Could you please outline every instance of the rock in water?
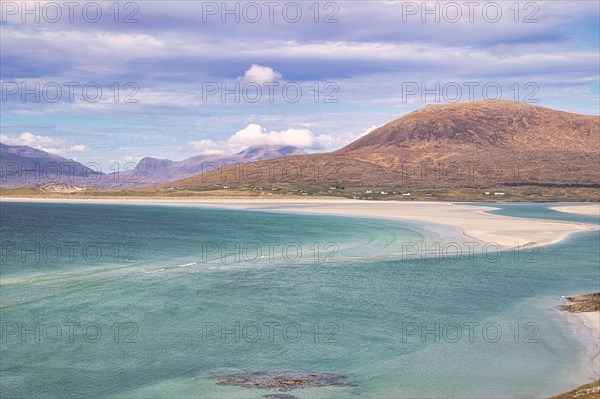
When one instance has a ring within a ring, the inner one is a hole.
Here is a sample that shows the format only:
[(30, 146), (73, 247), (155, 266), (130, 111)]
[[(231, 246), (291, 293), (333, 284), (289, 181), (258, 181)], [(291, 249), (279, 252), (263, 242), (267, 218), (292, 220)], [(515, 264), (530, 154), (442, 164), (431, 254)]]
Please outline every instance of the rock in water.
[[(225, 376), (212, 377), (219, 385), (236, 386), (264, 389), (276, 389), (280, 391), (287, 391), (298, 388), (309, 387), (352, 386), (344, 381), (347, 377), (343, 375), (328, 373), (295, 372), (285, 371), (283, 372), (251, 372), (241, 373)], [(283, 399), (292, 399), (292, 397), (286, 397), (276, 396), (276, 398)]]
[(263, 396), (266, 398), (277, 399), (299, 399), (299, 398), (293, 395), (287, 394), (268, 394)]

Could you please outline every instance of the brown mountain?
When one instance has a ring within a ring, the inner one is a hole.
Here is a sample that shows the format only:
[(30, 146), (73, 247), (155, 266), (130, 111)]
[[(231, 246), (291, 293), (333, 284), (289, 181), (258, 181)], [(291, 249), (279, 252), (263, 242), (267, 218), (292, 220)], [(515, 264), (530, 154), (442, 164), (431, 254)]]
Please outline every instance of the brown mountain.
[(426, 149), (431, 151), (462, 148), (493, 149), (531, 149), (552, 148), (587, 151), (592, 150), (599, 152), (600, 146), (599, 117), (580, 115), (505, 100), (495, 101), (487, 100), (470, 103), (439, 105), (430, 105), (408, 114), (375, 130), (336, 152), (345, 153), (357, 151), (384, 152), (406, 149)]
[(334, 153), (293, 156), (228, 168), (175, 182), (179, 186), (188, 186), (222, 183), (293, 182), (412, 188), (471, 187), (486, 187), (504, 185), (534, 185), (556, 187), (597, 187), (600, 182), (600, 117), (574, 114), (511, 101), (491, 101), (487, 100), (461, 104), (431, 105), (410, 113), (375, 130)]

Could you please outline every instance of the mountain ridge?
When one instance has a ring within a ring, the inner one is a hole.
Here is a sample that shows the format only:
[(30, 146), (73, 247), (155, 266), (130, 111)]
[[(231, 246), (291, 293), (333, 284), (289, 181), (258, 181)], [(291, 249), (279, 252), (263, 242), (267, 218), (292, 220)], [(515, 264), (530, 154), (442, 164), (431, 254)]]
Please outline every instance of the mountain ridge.
[[(541, 144), (538, 137), (540, 133), (537, 129), (540, 125), (554, 123), (557, 128), (567, 127), (566, 131), (576, 130), (589, 136), (598, 120), (595, 116), (582, 115), (506, 100), (483, 100), (469, 103), (429, 105), (407, 114), (373, 131), (334, 153), (351, 152), (370, 147), (380, 149), (385, 146), (406, 147), (409, 143), (419, 142), (424, 146), (439, 146), (452, 144), (503, 147), (509, 148), (523, 144), (525, 140), (532, 144)], [(571, 137), (562, 144), (561, 149), (566, 144), (571, 148), (580, 148), (572, 144), (582, 143), (575, 137)], [(476, 120), (480, 125), (469, 124), (470, 120)], [(588, 138), (586, 145), (590, 143)]]
[[(570, 113), (506, 100), (487, 100), (475, 102), (427, 106), (400, 117), (334, 152), (290, 157), (253, 163), (253, 168), (263, 170), (271, 183), (306, 183), (417, 188), (487, 187), (495, 185), (577, 186), (592, 187), (600, 185), (600, 117)], [(223, 181), (224, 176), (234, 176), (233, 171), (225, 168), (219, 172), (212, 172), (174, 182), (179, 186), (191, 186), (218, 183), (259, 183), (248, 179)], [(290, 170), (299, 172), (291, 175)]]
[(236, 164), (260, 161), (284, 156), (306, 154), (304, 150), (292, 146), (260, 145), (252, 146), (232, 155), (198, 155), (179, 161), (150, 157), (144, 157), (138, 162), (133, 170), (106, 174), (88, 167), (76, 161), (48, 152), (28, 146), (11, 146), (0, 142), (0, 187), (35, 186), (42, 186), (46, 184), (71, 184), (78, 187), (95, 188), (139, 188), (158, 184), (195, 175), (202, 172)]

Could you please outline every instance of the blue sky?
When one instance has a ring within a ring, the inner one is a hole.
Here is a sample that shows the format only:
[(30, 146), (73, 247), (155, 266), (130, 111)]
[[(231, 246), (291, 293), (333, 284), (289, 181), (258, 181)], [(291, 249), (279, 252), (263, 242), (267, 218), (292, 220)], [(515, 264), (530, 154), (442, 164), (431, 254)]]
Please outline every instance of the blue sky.
[(426, 104), (468, 101), (484, 97), (523, 101), (567, 111), (590, 114), (599, 114), (599, 3), (595, 1), (437, 1), (419, 2), (366, 0), (306, 2), (280, 1), (228, 2), (225, 10), (221, 1), (143, 1), (118, 3), (118, 15), (113, 2), (75, 2), (71, 14), (64, 2), (29, 2), (25, 11), (21, 2), (2, 1), (0, 26), (2, 101), (0, 139), (3, 143), (29, 145), (84, 162), (97, 162), (107, 171), (116, 161), (122, 166), (146, 156), (180, 159), (199, 154), (236, 152), (251, 144), (292, 144), (313, 152), (335, 150), (373, 129)]

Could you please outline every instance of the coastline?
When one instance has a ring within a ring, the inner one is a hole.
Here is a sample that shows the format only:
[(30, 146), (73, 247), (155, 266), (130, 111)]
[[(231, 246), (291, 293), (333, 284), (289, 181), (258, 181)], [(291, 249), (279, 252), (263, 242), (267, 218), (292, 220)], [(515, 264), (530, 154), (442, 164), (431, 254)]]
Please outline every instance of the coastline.
[(598, 226), (588, 224), (538, 219), (531, 219), (490, 214), (487, 212), (498, 208), (468, 204), (462, 204), (446, 202), (394, 201), (381, 202), (331, 199), (320, 199), (300, 200), (294, 199), (264, 200), (224, 200), (216, 199), (200, 200), (196, 199), (184, 200), (162, 199), (143, 200), (137, 199), (68, 199), (0, 198), (0, 202), (24, 202), (57, 203), (157, 205), (216, 207), (227, 209), (273, 211), (279, 211), (297, 213), (331, 215), (351, 217), (362, 217), (430, 223), (449, 226), (461, 229), (464, 235), (484, 242), (497, 244), (506, 247), (531, 244), (539, 246), (554, 244), (577, 232), (598, 230)]
[(600, 372), (598, 371), (600, 366), (600, 333), (597, 322), (600, 316), (600, 312), (588, 312), (595, 313), (590, 315), (581, 313), (573, 313), (566, 311), (565, 315), (567, 322), (572, 326), (574, 335), (580, 342), (584, 344), (587, 349), (586, 353), (581, 360), (581, 372), (587, 376), (588, 382), (594, 381), (600, 378)]
[(593, 329), (595, 333), (597, 338), (600, 339), (600, 311), (595, 311), (597, 312), (587, 312), (577, 313), (589, 326), (589, 327)]
[(560, 212), (575, 214), (579, 215), (592, 216), (600, 217), (600, 203), (593, 203), (595, 204), (575, 205), (570, 205), (551, 207), (550, 209)]
[[(561, 298), (563, 305), (559, 306), (560, 311), (564, 316), (568, 324), (572, 326), (575, 337), (583, 343), (587, 349), (586, 355), (582, 358), (580, 367), (582, 375), (585, 375), (589, 383), (593, 383), (600, 378), (600, 310), (598, 310), (598, 294), (583, 294)], [(565, 393), (556, 397), (570, 398), (569, 393)]]
[[(577, 232), (598, 230), (597, 226), (579, 223), (514, 217), (490, 214), (486, 212), (498, 208), (469, 204), (460, 204), (444, 202), (376, 202), (366, 201), (313, 199), (309, 200), (195, 200), (85, 199), (20, 199), (0, 198), (0, 204), (10, 202), (137, 205), (155, 205), (201, 207), (210, 207), (223, 209), (284, 212), (308, 214), (335, 215), (349, 217), (360, 217), (401, 221), (402, 220), (443, 225), (461, 229), (465, 235), (484, 241), (510, 246), (517, 242), (522, 245), (528, 242), (534, 242), (540, 245), (549, 245), (560, 241)], [(586, 376), (593, 377), (593, 366), (599, 361), (598, 342), (600, 335), (600, 312), (570, 313), (566, 312), (566, 318), (571, 321), (576, 337), (590, 350), (581, 364)]]

